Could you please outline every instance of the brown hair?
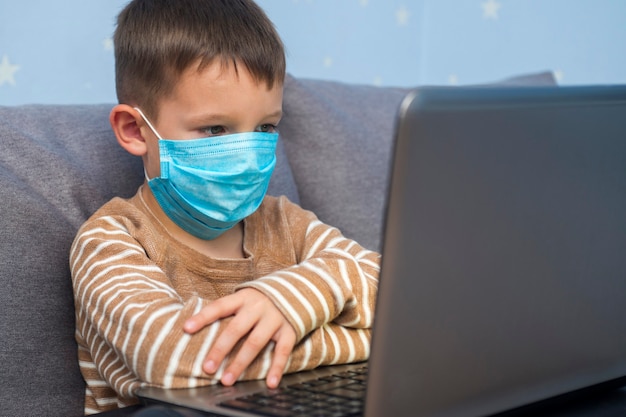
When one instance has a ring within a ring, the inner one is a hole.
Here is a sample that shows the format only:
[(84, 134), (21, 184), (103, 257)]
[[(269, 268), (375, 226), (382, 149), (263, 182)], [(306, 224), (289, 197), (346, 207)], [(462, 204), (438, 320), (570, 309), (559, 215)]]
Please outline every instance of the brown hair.
[(193, 64), (199, 63), (199, 71), (217, 59), (226, 64), (236, 65), (240, 61), (258, 82), (265, 82), (270, 89), (276, 83), (283, 83), (285, 74), (285, 56), (283, 44), (272, 23), (261, 8), (251, 0), (133, 0), (119, 14), (114, 39), (117, 98), (120, 103), (140, 106), (155, 119), (158, 100), (172, 92), (180, 75)]

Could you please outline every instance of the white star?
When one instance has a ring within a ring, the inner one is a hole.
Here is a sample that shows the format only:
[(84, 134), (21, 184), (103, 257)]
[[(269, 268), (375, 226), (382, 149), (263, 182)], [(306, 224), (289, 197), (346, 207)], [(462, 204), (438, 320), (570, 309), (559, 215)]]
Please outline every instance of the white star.
[(458, 85), (458, 76), (455, 74), (450, 74), (448, 78), (448, 84), (451, 85)]
[(106, 38), (102, 41), (102, 45), (105, 51), (109, 51), (113, 50), (114, 46), (113, 39), (109, 37), (110, 38)]
[(402, 6), (395, 12), (397, 25), (400, 26), (405, 26), (409, 23), (408, 22), (410, 16), (410, 12), (403, 6)]
[(481, 4), (483, 11), (483, 18), (497, 20), (499, 17), (499, 9), (501, 8), (501, 4), (496, 0), (487, 0)]
[(3, 59), (0, 63), (0, 87), (5, 83), (12, 84), (10, 85), (15, 85), (16, 83), (14, 78), (14, 74), (20, 67), (16, 65), (10, 65), (7, 55), (3, 55)]
[(380, 76), (376, 76), (373, 81), (373, 85), (378, 87), (382, 86), (382, 77)]
[(557, 82), (562, 82), (564, 78), (564, 72), (561, 70), (556, 70), (554, 71), (553, 72), (554, 78), (555, 78)]
[(333, 60), (330, 56), (326, 56), (328, 57), (325, 57), (323, 63), (324, 67), (329, 68), (333, 65)]
[(369, 2), (368, 0), (359, 0), (360, 5), (363, 7), (367, 7)]

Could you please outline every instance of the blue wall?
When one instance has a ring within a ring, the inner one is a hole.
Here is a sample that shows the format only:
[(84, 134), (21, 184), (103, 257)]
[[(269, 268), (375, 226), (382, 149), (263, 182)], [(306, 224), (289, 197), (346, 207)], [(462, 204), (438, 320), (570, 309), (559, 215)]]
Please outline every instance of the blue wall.
[[(591, 84), (626, 83), (626, 0), (257, 0), (275, 23), (287, 47), (289, 72), (298, 77), (309, 77), (378, 85), (409, 86), (425, 84), (468, 84), (492, 81), (518, 74), (546, 70), (553, 70), (562, 84)], [(65, 0), (61, 2), (46, 0), (0, 1), (0, 104), (47, 103), (89, 103), (114, 102), (112, 35), (115, 17), (127, 0)]]

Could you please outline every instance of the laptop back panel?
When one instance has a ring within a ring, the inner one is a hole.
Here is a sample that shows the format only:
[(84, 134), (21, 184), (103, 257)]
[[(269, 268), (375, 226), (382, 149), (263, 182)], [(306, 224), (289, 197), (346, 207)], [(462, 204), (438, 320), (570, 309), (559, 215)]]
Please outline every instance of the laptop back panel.
[(366, 416), (471, 416), (492, 414), (626, 375), (626, 87), (468, 88), (422, 88), (406, 98), (400, 111), (385, 228), (382, 269), (371, 358)]

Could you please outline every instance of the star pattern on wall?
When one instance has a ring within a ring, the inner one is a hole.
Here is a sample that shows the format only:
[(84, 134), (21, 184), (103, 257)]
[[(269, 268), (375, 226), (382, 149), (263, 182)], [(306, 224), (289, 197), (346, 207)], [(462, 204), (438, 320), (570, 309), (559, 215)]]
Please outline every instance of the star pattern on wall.
[(553, 71), (553, 75), (555, 79), (558, 83), (561, 83), (564, 79), (565, 76), (563, 70), (559, 69), (557, 69)]
[(487, 0), (481, 4), (483, 11), (483, 18), (488, 19), (495, 20), (499, 20), (499, 11), (501, 7), (501, 3), (496, 0)]
[(104, 50), (107, 51), (112, 51), (114, 48), (114, 44), (113, 39), (109, 37), (110, 38), (107, 38), (103, 39), (102, 44)]
[[(273, 21), (291, 53), (287, 56), (290, 75), (378, 85), (409, 86), (429, 84), (460, 85), (486, 83), (521, 74), (527, 69), (551, 70), (559, 84), (625, 83), (626, 61), (615, 39), (626, 39), (626, 27), (611, 19), (587, 19), (590, 11), (608, 17), (620, 15), (626, 0), (609, 2), (600, 8), (594, 0), (570, 1), (565, 9), (559, 2), (544, 1), (532, 2), (532, 13), (520, 3), (504, 0), (392, 0), (288, 0), (281, 2), (273, 0), (258, 0)], [(15, 21), (23, 22), (25, 27), (42, 27), (49, 20), (63, 24), (54, 34), (25, 31), (18, 36), (0, 36), (0, 104), (5, 105), (24, 104), (28, 102), (57, 103), (95, 103), (115, 101), (114, 86), (114, 53), (112, 36), (120, 4), (129, 0), (115, 0), (107, 2), (89, 2), (89, 6), (77, 8), (69, 15), (64, 15), (65, 8), (50, 7), (53, 15), (27, 13), (29, 2), (6, 2), (7, 7), (0, 6), (0, 29)], [(50, 65), (41, 65), (41, 54), (23, 53), (41, 48), (43, 35), (56, 50), (50, 52), (62, 70), (50, 72)], [(537, 55), (535, 40), (548, 38), (557, 30), (564, 33), (548, 42), (538, 45), (543, 53)], [(87, 20), (96, 15), (101, 16), (88, 26), (73, 26), (70, 22)], [(94, 61), (78, 66), (70, 57), (79, 55)], [(518, 31), (532, 26), (532, 36), (514, 36)], [(577, 48), (570, 48), (571, 39), (585, 38)], [(559, 19), (571, 20), (575, 25), (555, 26)], [(596, 54), (602, 59), (590, 60), (583, 57)], [(376, 55), (372, 45), (384, 53)], [(327, 18), (328, 24), (316, 23)], [(316, 41), (311, 51), (311, 39)], [(536, 16), (544, 17), (538, 22)]]
[(406, 7), (402, 6), (400, 8), (396, 10), (395, 16), (397, 25), (400, 26), (406, 26), (408, 23), (410, 17), (410, 13)]
[(10, 63), (7, 55), (3, 55), (2, 61), (0, 63), (0, 86), (6, 83), (11, 85), (15, 85), (16, 83), (14, 78), (14, 74), (21, 68), (17, 65), (13, 65)]

